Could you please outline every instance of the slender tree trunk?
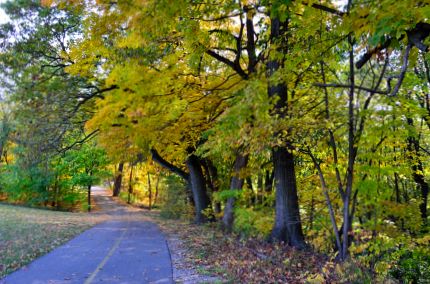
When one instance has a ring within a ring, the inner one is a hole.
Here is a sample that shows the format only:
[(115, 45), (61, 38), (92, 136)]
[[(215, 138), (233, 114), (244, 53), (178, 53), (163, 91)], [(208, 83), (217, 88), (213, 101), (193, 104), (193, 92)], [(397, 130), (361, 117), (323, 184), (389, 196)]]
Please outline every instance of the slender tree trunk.
[(208, 219), (204, 216), (203, 211), (210, 207), (210, 202), (209, 198), (207, 194), (206, 183), (203, 173), (201, 164), (199, 158), (192, 153), (188, 158), (186, 162), (189, 172), (189, 178), (195, 204), (195, 222), (199, 224), (207, 221)]
[[(427, 206), (428, 202), (429, 186), (427, 182), (425, 181), (423, 164), (422, 163), (420, 152), (420, 143), (416, 136), (410, 135), (407, 140), (408, 144), (409, 155), (409, 159), (411, 164), (412, 175), (415, 183), (420, 190), (421, 196), (421, 202), (419, 206), (422, 220), (425, 228), (427, 221)], [(412, 118), (408, 117), (407, 120), (409, 126), (413, 127), (414, 123)]]
[(310, 208), (309, 221), (309, 230), (312, 230), (313, 228), (314, 217), (315, 209), (315, 201), (313, 196), (312, 195)]
[(58, 202), (59, 196), (59, 187), (58, 182), (59, 178), (56, 174), (55, 176), (54, 189), (54, 198), (52, 204), (56, 209), (57, 211), (59, 208), (59, 200)]
[(247, 188), (250, 192), (250, 196), (247, 206), (248, 204), (248, 208), (249, 207), (257, 205), (258, 201), (258, 193), (254, 191), (252, 180), (252, 178), (248, 176), (246, 179)]
[(133, 175), (133, 166), (134, 165), (130, 164), (130, 172), (128, 186), (128, 199), (127, 203), (130, 204), (131, 204), (131, 196), (133, 192), (133, 187), (132, 183)]
[[(213, 192), (218, 192), (219, 190), (219, 186), (218, 173), (217, 169), (210, 160), (207, 161), (208, 169), (209, 173), (211, 177), (212, 183), (211, 183), (213, 188), (212, 189)], [(220, 214), (222, 210), (221, 207), (221, 203), (219, 200), (215, 200), (214, 205), (214, 213), (218, 215), (219, 214)]]
[(266, 199), (271, 194), (273, 190), (274, 176), (274, 171), (269, 172), (267, 169), (264, 182), (264, 191), (262, 199), (263, 204), (265, 201), (264, 196), (266, 196)]
[(150, 174), (151, 173), (147, 172), (148, 189), (149, 197), (149, 204), (148, 209), (151, 210), (152, 208), (152, 190), (151, 185)]
[(158, 171), (157, 178), (157, 179), (155, 187), (155, 195), (153, 203), (152, 207), (153, 206), (155, 206), (157, 202), (158, 198), (159, 191), (159, 187), (160, 175)]
[(271, 171), (266, 170), (265, 178), (265, 182), (264, 187), (266, 193), (271, 193), (273, 188), (274, 175), (274, 171), (270, 172)]
[(88, 208), (87, 206), (88, 212), (90, 212), (92, 208), (90, 207), (92, 206), (91, 203), (91, 185), (88, 185), (87, 192), (87, 198)]
[(124, 162), (120, 162), (118, 166), (118, 171), (117, 171), (114, 183), (113, 194), (115, 197), (119, 196), (120, 190), (121, 192), (122, 178), (123, 172)]
[[(248, 160), (248, 155), (244, 155), (238, 154), (236, 157), (235, 162), (233, 168), (233, 173), (230, 184), (230, 190), (241, 190), (244, 183), (244, 179), (240, 175), (242, 169), (246, 167)], [(225, 206), (224, 211), (222, 222), (222, 227), (225, 232), (229, 233), (232, 231), (234, 219), (234, 208), (236, 197), (230, 197), (227, 201)]]
[(397, 172), (395, 172), (394, 175), (395, 189), (395, 193), (396, 203), (400, 204), (401, 203), (400, 196), (399, 180), (399, 176)]
[(346, 177), (346, 185), (345, 194), (343, 198), (343, 217), (342, 240), (342, 249), (340, 252), (340, 257), (343, 261), (347, 259), (349, 255), (349, 229), (350, 231), (353, 217), (350, 213), (350, 204), (353, 184), (355, 159), (357, 149), (355, 143), (355, 104), (355, 88), (354, 90), (355, 83), (354, 60), (354, 43), (351, 35), (349, 35), (348, 40), (350, 47), (349, 58), (350, 72), (349, 76), (350, 84), (350, 88), (348, 98), (348, 163)]
[[(211, 161), (211, 160), (206, 158), (204, 161), (203, 166), (205, 170), (207, 178), (207, 184), (212, 194), (219, 191), (218, 173), (216, 168)], [(221, 205), (220, 201), (215, 200), (213, 203), (214, 212), (217, 216), (221, 211)]]

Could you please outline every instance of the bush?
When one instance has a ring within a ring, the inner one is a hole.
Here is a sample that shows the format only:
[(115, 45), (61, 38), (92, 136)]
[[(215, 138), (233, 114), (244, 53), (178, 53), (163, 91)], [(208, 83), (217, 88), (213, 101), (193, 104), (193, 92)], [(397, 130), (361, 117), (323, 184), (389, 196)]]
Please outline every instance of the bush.
[(166, 177), (164, 183), (166, 187), (165, 190), (160, 190), (160, 194), (161, 206), (160, 216), (164, 218), (175, 219), (184, 219), (191, 220), (193, 217), (193, 212), (192, 207), (187, 198), (186, 190), (186, 186), (179, 177), (173, 176), (175, 175), (171, 175)]
[(22, 203), (33, 206), (38, 206), (42, 205), (49, 200), (49, 191), (48, 193), (49, 186), (52, 180), (50, 176), (37, 167), (32, 167), (28, 169), (23, 169), (15, 165), (11, 165), (4, 168), (0, 176), (1, 187), (2, 193), (6, 195), (9, 202), (18, 203)]
[(430, 249), (417, 249), (412, 251), (405, 251), (401, 254), (400, 258), (396, 264), (390, 269), (389, 274), (394, 278), (400, 280), (404, 283), (430, 283)]
[(257, 211), (251, 208), (236, 208), (235, 213), (234, 232), (247, 237), (258, 237), (265, 238), (269, 236), (272, 228), (274, 220), (273, 216), (273, 212), (266, 210)]

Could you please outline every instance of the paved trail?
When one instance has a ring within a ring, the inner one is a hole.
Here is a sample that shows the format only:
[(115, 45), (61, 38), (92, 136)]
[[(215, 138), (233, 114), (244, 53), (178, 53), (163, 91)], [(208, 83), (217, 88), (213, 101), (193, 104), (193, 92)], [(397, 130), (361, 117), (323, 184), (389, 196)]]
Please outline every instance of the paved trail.
[(98, 187), (93, 187), (94, 199), (100, 210), (97, 214), (104, 214), (108, 215), (108, 220), (88, 230), (69, 242), (3, 279), (0, 283), (11, 284), (63, 284), (80, 283), (84, 284), (101, 283), (173, 283), (171, 260), (165, 238), (155, 224), (143, 220), (142, 215), (138, 210), (117, 204), (108, 195), (106, 191)]

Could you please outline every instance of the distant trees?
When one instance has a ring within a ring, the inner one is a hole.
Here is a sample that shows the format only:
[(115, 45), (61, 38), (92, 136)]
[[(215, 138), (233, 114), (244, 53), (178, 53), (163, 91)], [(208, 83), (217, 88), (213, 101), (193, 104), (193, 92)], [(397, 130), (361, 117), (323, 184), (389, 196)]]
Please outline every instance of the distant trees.
[(73, 62), (68, 55), (70, 48), (81, 31), (81, 19), (77, 11), (62, 11), (45, 7), (32, 1), (22, 2), (10, 1), (2, 5), (12, 21), (0, 26), (0, 36), (2, 40), (0, 63), (2, 67), (2, 77), (1, 86), (4, 93), (4, 115), (1, 148), (3, 154), (6, 149), (13, 162), (1, 169), (2, 191), (12, 200), (38, 205), (50, 205), (58, 209), (70, 209), (80, 202), (80, 194), (74, 191), (72, 184), (68, 183), (69, 177), (65, 176), (60, 161), (70, 151), (90, 140), (97, 131), (87, 133), (84, 128), (84, 124), (91, 116), (91, 99), (102, 94), (104, 90), (99, 89), (96, 81), (90, 82), (80, 76), (72, 76), (65, 71)]

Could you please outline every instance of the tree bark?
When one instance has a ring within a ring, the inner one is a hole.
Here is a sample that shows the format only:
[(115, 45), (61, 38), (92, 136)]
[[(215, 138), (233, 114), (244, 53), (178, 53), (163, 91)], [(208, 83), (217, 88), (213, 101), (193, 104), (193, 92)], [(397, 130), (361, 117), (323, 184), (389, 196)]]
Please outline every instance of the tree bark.
[[(271, 240), (283, 241), (287, 241), (289, 245), (302, 249), (306, 246), (304, 239), (299, 211), (299, 209), (293, 152), (289, 148), (292, 142), (287, 138), (284, 145), (278, 146), (272, 150), (275, 183), (276, 189), (275, 222), (271, 236)], [(289, 111), (288, 106), (288, 91), (285, 83), (269, 84), (268, 89), (268, 94), (270, 98), (277, 97), (277, 101), (272, 112), (282, 118), (286, 117)], [(282, 47), (273, 51), (280, 53), (287, 53), (287, 43), (285, 37), (288, 27), (288, 19), (283, 22), (277, 17), (271, 18), (271, 31), (270, 35), (272, 44), (277, 44)], [(277, 56), (273, 56), (267, 63), (268, 77), (269, 78), (282, 67), (282, 63)]]
[(294, 155), (284, 147), (280, 147), (272, 151), (275, 175), (276, 200), (275, 211), (275, 224), (272, 233), (271, 238), (280, 241), (287, 241), (289, 245), (299, 248), (303, 248), (306, 246), (304, 239), (299, 211), (299, 207), (294, 162)]
[(354, 42), (351, 34), (348, 37), (348, 42), (350, 46), (349, 57), (350, 72), (349, 77), (350, 85), (351, 85), (348, 96), (348, 163), (346, 177), (346, 184), (345, 193), (343, 197), (343, 216), (342, 239), (342, 248), (340, 252), (340, 260), (345, 261), (349, 256), (349, 233), (352, 227), (353, 216), (350, 211), (350, 206), (352, 191), (354, 176), (354, 172), (355, 160), (357, 151), (356, 138), (355, 132), (356, 132), (355, 103), (355, 81), (354, 58)]
[(122, 179), (124, 164), (124, 162), (120, 162), (118, 166), (118, 170), (115, 178), (113, 192), (113, 196), (115, 197), (119, 196), (120, 190), (121, 192)]
[[(230, 190), (241, 190), (244, 183), (244, 179), (240, 175), (241, 170), (246, 167), (248, 160), (248, 155), (244, 155), (238, 154), (236, 157), (233, 169), (233, 173), (230, 184)], [(235, 197), (230, 197), (227, 201), (224, 210), (224, 214), (222, 220), (222, 227), (225, 232), (229, 233), (232, 231), (234, 219), (234, 207), (236, 199)]]
[(207, 194), (206, 183), (203, 173), (201, 164), (199, 158), (192, 153), (188, 158), (186, 162), (189, 172), (189, 182), (191, 186), (192, 191), (195, 205), (195, 223), (200, 224), (205, 222), (209, 220), (203, 213), (204, 210), (210, 207), (210, 202), (209, 198)]

